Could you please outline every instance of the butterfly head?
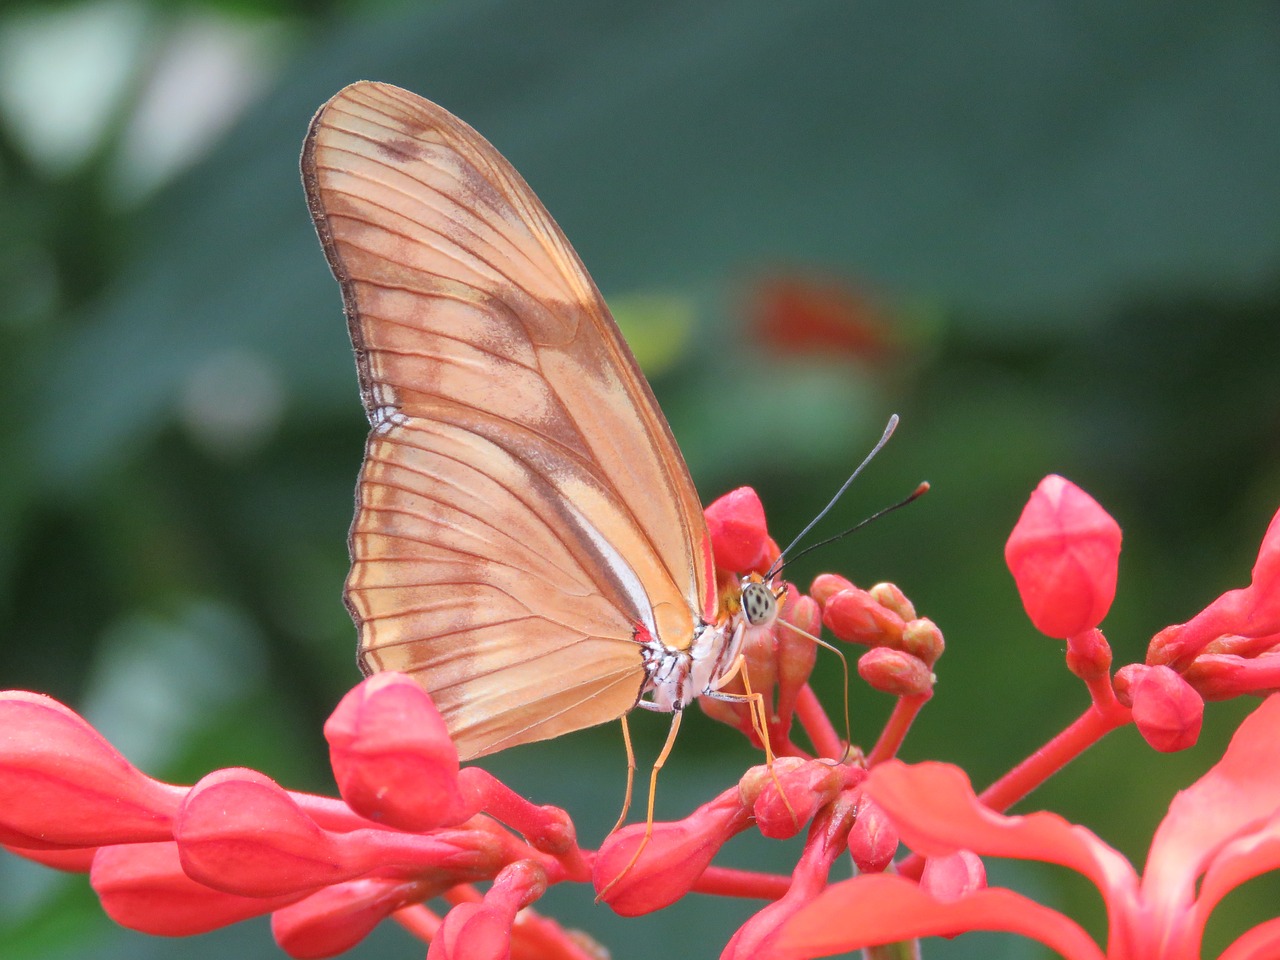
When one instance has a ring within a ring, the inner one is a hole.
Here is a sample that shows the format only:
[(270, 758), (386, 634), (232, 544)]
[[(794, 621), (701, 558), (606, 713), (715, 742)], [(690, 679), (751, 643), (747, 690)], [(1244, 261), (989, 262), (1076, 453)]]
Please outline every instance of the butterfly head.
[(767, 626), (773, 623), (785, 598), (786, 590), (785, 586), (766, 579), (757, 573), (752, 573), (743, 578), (740, 585), (740, 607), (743, 618), (749, 626)]

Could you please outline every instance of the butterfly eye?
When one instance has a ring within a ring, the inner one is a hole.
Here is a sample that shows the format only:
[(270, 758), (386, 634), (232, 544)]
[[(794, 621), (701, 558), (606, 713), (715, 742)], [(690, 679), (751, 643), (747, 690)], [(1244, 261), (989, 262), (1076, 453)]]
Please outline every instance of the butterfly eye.
[(777, 598), (766, 584), (757, 580), (750, 580), (742, 584), (742, 609), (747, 622), (752, 626), (761, 626), (770, 624), (777, 615)]

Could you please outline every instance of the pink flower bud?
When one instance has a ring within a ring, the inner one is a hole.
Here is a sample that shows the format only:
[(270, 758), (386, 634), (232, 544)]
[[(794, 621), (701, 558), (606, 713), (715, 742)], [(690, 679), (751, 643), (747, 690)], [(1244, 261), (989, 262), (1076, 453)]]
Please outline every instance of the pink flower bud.
[(927, 618), (918, 618), (906, 621), (901, 640), (901, 648), (903, 652), (910, 654), (929, 666), (935, 664), (945, 650), (945, 642), (941, 631), (933, 621)]
[(176, 844), (171, 841), (103, 847), (95, 858), (90, 876), (90, 882), (108, 916), (122, 926), (152, 935), (174, 937), (204, 933), (253, 917), (269, 913), (299, 899), (303, 894), (262, 898), (238, 896), (210, 889), (187, 876), (181, 865)]
[(896, 647), (900, 645), (905, 622), (897, 613), (879, 603), (869, 592), (852, 587), (829, 596), (823, 606), (823, 622), (840, 640), (871, 646), (889, 646)]
[[(652, 835), (644, 846), (645, 824), (633, 824), (610, 835), (601, 846), (594, 865), (593, 882), (598, 896), (621, 916), (638, 916), (666, 907), (688, 892), (726, 841), (749, 825), (750, 817), (734, 787), (681, 821), (653, 823)], [(642, 849), (639, 858), (632, 862), (638, 848)]]
[(1085, 681), (1096, 680), (1108, 675), (1112, 662), (1112, 653), (1108, 643), (1102, 633), (1095, 628), (1071, 636), (1068, 640), (1066, 658), (1066, 664), (1073, 674)]
[[(783, 730), (789, 731), (798, 696), (811, 675), (816, 663), (818, 646), (808, 637), (782, 624), (775, 630), (777, 646), (777, 679), (778, 685), (777, 710)], [(791, 624), (811, 636), (817, 636), (821, 630), (821, 611), (819, 605), (810, 597), (798, 594), (795, 588), (791, 588), (780, 616), (783, 624)]]
[(750, 805), (760, 831), (766, 838), (783, 839), (796, 835), (818, 809), (830, 803), (845, 784), (844, 771), (853, 769), (818, 760), (805, 760), (795, 757), (779, 757), (772, 766), (760, 765), (749, 770), (740, 781), (739, 789), (744, 803)]
[(920, 880), (920, 888), (941, 902), (954, 902), (986, 887), (985, 865), (977, 855), (967, 850), (960, 850), (948, 855), (927, 858)]
[(1041, 633), (1062, 639), (1097, 626), (1107, 613), (1114, 598), (1122, 531), (1113, 519), (1090, 495), (1060, 476), (1049, 475), (1035, 489), (1006, 544), (1005, 556), (1029, 618)]
[(428, 960), (510, 960), (512, 928), (518, 910), (537, 899), (546, 890), (547, 880), (540, 867), (531, 861), (520, 861), (503, 869), (481, 903), (462, 903), (451, 909), (433, 940), (427, 955)]
[(1280, 511), (1271, 520), (1261, 544), (1249, 587), (1228, 591), (1219, 597), (1187, 623), (1166, 628), (1152, 639), (1146, 662), (1167, 664), (1179, 670), (1185, 668), (1195, 656), (1219, 638), (1225, 636), (1262, 637), (1280, 633)]
[(741, 487), (722, 496), (709, 505), (704, 512), (716, 565), (720, 569), (741, 575), (750, 572), (763, 572), (777, 555), (777, 548), (768, 535), (763, 507), (756, 492), (751, 487)]
[(467, 820), (476, 811), (466, 809), (458, 789), (459, 759), (444, 722), (425, 691), (408, 675), (386, 672), (368, 678), (343, 697), (323, 729), (330, 746), (331, 765), (342, 797), (354, 811), (373, 821), (413, 832), (453, 825)]
[(9, 846), (3, 848), (16, 855), (56, 870), (74, 873), (89, 873), (95, 856), (100, 847), (76, 847), (41, 849), (33, 849)]
[(854, 863), (861, 873), (881, 873), (891, 864), (899, 844), (899, 838), (896, 828), (880, 806), (864, 794), (858, 802), (856, 818), (849, 832), (848, 845)]
[(267, 777), (250, 770), (218, 770), (193, 787), (176, 820), (175, 831), (184, 870), (195, 880), (213, 888), (240, 895), (265, 897), (312, 890), (358, 877), (375, 870), (385, 876), (434, 878), (440, 889), (493, 875), (503, 865), (505, 833), (497, 829), (438, 829), (423, 835), (376, 829), (327, 832), (301, 809), (294, 798)]
[(900, 650), (879, 647), (869, 651), (859, 659), (857, 667), (859, 676), (872, 688), (899, 697), (924, 695), (932, 691), (935, 678), (929, 667), (921, 660)]
[(1172, 752), (1188, 748), (1197, 742), (1203, 719), (1204, 702), (1198, 693), (1175, 671), (1166, 666), (1144, 667), (1132, 664), (1138, 668), (1128, 672), (1128, 695), (1132, 702), (1133, 719), (1141, 735), (1153, 749), (1162, 752)]
[(1280, 655), (1271, 653), (1253, 658), (1249, 658), (1228, 654), (1204, 654), (1198, 656), (1182, 676), (1202, 698), (1212, 701), (1233, 698), (1244, 694), (1265, 695), (1280, 689)]
[(899, 587), (892, 583), (883, 582), (875, 584), (867, 592), (880, 604), (896, 613), (904, 621), (916, 620), (917, 616), (914, 606)]
[(297, 902), (274, 911), (272, 915), (272, 933), (279, 947), (290, 956), (302, 960), (335, 956), (353, 947), (361, 941), (381, 922), (397, 910), (421, 900), (435, 892), (424, 890), (422, 884), (381, 877), (367, 877), (325, 887)]
[(820, 606), (825, 606), (832, 596), (845, 590), (851, 590), (858, 589), (851, 581), (837, 574), (824, 573), (816, 576), (810, 587), (809, 594)]
[(171, 839), (171, 819), (186, 790), (152, 780), (136, 769), (81, 717), (51, 697), (21, 691), (7, 691), (0, 695), (0, 843), (26, 848), (90, 847), (121, 843)]

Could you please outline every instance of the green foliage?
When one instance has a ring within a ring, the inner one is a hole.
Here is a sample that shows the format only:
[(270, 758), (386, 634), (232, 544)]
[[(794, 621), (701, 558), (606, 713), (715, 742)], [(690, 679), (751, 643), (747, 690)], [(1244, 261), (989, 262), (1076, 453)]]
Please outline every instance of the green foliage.
[[(319, 723), (356, 676), (352, 630), (340, 600), (351, 492), (365, 435), (338, 295), (310, 226), (297, 177), (297, 153), (312, 111), (347, 81), (384, 78), (441, 102), (490, 138), (537, 190), (655, 364), (655, 388), (707, 499), (741, 483), (757, 486), (780, 539), (818, 510), (894, 410), (904, 415), (899, 435), (840, 507), (833, 530), (932, 480), (922, 503), (797, 566), (797, 581), (828, 568), (866, 584), (893, 579), (948, 636), (937, 695), (908, 742), (910, 757), (960, 761), (981, 783), (1033, 748), (1085, 704), (1055, 645), (1032, 635), (1002, 564), (1002, 542), (1032, 487), (1047, 471), (1069, 475), (1112, 511), (1127, 533), (1117, 605), (1106, 627), (1120, 659), (1139, 659), (1149, 635), (1246, 578), (1250, 555), (1276, 506), (1280, 276), (1280, 92), (1274, 32), (1255, 5), (1053, 6), (998, 2), (900, 8), (844, 2), (605, 4), (583, 1), (307, 5), (242, 0), (182, 8), (138, 6), (150, 23), (136, 69), (82, 162), (56, 171), (27, 152), (11, 110), (0, 121), (0, 584), (0, 682), (102, 707), (127, 738), (150, 735), (148, 773), (188, 780), (217, 765), (256, 764), (291, 787), (327, 789)], [(190, 12), (273, 23), (276, 39), (244, 65), (270, 79), (201, 160), (140, 197), (121, 194), (115, 176), (132, 113)], [(1158, 759), (1129, 737), (1049, 786), (1046, 798), (1137, 858), (1170, 793), (1208, 765), (1225, 727), (1211, 724), (1200, 749)], [(100, 920), (75, 878), (30, 901), (10, 894), (32, 880), (0, 877), (0, 937), (8, 956), (119, 956), (278, 955), (263, 927), (206, 941), (143, 943)], [(877, 358), (836, 349), (805, 353), (762, 341), (747, 321), (761, 277), (832, 276), (875, 301), (874, 317), (895, 349)], [(515, 751), (494, 765), (535, 798), (568, 806), (594, 843), (613, 820), (624, 761), (613, 730)], [(625, 957), (654, 956), (677, 930), (688, 955), (711, 955), (749, 908), (702, 901), (627, 926), (578, 891), (556, 891), (568, 917)], [(691, 723), (665, 773), (659, 796), (672, 817), (730, 784), (756, 758), (740, 739), (709, 723)], [(856, 690), (854, 738), (876, 730), (886, 704)], [(422, 952), (392, 935), (378, 942), (387, 956)], [(838, 703), (833, 663), (819, 692)], [(651, 757), (662, 732), (641, 732), (640, 747)], [(0, 33), (33, 10), (0, 13)], [(1138, 762), (1158, 776), (1126, 783)]]

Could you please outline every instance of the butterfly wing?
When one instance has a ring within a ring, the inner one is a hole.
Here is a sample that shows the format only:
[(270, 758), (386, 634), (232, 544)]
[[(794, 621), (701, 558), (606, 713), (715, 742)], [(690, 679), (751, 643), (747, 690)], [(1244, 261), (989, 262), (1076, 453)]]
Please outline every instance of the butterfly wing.
[(715, 610), (709, 549), (699, 500), (666, 422), (594, 284), (558, 227), (516, 171), (474, 130), (438, 106), (390, 85), (362, 82), (341, 90), (314, 118), (302, 154), (303, 177), (312, 216), (343, 295), (371, 432), (358, 487), (346, 600), (359, 629), (362, 667), (412, 673), (433, 696), (465, 759), (617, 718), (635, 705), (646, 677), (639, 650), (644, 631), (677, 649), (689, 646), (697, 618)]

